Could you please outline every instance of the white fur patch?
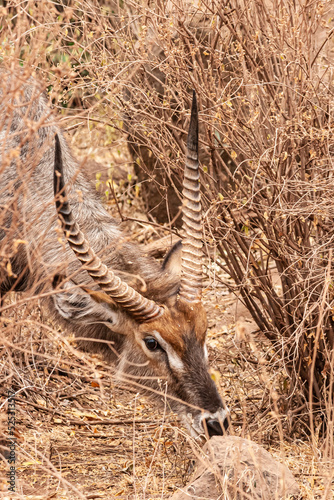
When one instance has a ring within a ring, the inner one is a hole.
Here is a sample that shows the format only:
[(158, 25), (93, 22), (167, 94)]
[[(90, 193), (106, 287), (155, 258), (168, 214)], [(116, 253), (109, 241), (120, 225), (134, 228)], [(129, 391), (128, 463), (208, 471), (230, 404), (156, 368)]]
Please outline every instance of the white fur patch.
[(180, 357), (175, 351), (171, 345), (163, 339), (159, 332), (155, 331), (153, 333), (156, 339), (167, 354), (168, 359), (171, 367), (174, 371), (180, 373), (184, 372), (184, 365)]
[(206, 343), (205, 342), (203, 347), (204, 351), (204, 356), (206, 361), (208, 361), (208, 352)]

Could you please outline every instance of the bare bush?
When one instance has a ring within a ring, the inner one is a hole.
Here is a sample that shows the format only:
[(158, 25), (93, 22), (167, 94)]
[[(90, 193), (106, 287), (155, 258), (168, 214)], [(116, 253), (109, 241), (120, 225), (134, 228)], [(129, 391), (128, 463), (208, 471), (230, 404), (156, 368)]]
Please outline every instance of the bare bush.
[[(333, 454), (334, 345), (332, 264), (334, 198), (333, 163), (333, 52), (330, 24), (330, 1), (296, 5), (292, 2), (256, 1), (146, 2), (135, 0), (119, 5), (85, 0), (80, 7), (70, 0), (53, 4), (46, 2), (8, 2), (2, 10), (1, 57), (34, 68), (49, 86), (50, 96), (56, 106), (67, 109), (66, 118), (87, 118), (88, 125), (111, 125), (122, 132), (125, 121), (143, 192), (152, 185), (162, 199), (157, 212), (164, 210), (171, 221), (178, 213), (179, 186), (183, 166), (185, 134), (188, 126), (191, 90), (195, 89), (199, 98), (201, 127), (200, 139), (205, 230), (204, 239), (213, 262), (208, 268), (212, 280), (222, 279), (218, 267), (234, 281), (226, 280), (226, 285), (244, 302), (270, 346), (265, 356), (255, 359), (260, 367), (276, 365), (283, 373), (282, 387), (270, 387), (271, 407), (290, 422), (305, 414), (304, 424), (315, 440), (319, 430), (324, 432), (327, 455)], [(153, 198), (152, 191), (146, 191), (147, 203)], [(176, 186), (173, 203), (168, 197)]]

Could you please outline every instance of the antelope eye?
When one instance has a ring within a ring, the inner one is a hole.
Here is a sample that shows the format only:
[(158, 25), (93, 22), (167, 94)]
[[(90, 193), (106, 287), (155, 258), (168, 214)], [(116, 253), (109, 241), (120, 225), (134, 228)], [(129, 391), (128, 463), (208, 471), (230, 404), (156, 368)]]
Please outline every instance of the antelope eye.
[(144, 341), (146, 346), (149, 351), (156, 351), (160, 349), (161, 349), (160, 345), (155, 338), (151, 337), (148, 337), (144, 339)]

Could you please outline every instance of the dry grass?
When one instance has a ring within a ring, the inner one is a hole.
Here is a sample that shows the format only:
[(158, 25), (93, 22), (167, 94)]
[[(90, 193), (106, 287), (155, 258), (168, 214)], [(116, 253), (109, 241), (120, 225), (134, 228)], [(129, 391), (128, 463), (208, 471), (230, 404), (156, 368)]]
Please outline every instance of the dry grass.
[[(193, 469), (193, 460), (198, 452), (197, 445), (186, 436), (175, 417), (156, 409), (145, 399), (140, 398), (137, 387), (120, 387), (115, 384), (112, 367), (106, 366), (99, 357), (89, 357), (76, 350), (74, 339), (64, 337), (35, 306), (15, 306), (3, 318), (7, 326), (2, 329), (2, 380), (8, 372), (12, 386), (20, 391), (17, 397), (18, 470), (18, 491), (22, 498), (56, 498), (63, 499), (91, 498), (94, 494), (101, 498), (168, 498), (177, 488), (185, 485)], [(216, 287), (205, 294), (210, 321), (208, 340), (213, 374), (227, 403), (232, 410), (232, 433), (251, 439), (263, 445), (278, 460), (286, 464), (294, 474), (305, 499), (331, 499), (333, 486), (332, 461), (325, 459), (321, 441), (314, 447), (310, 438), (297, 423), (282, 437), (280, 429), (289, 427), (289, 415), (280, 407), (278, 415), (269, 409), (273, 386), (281, 393), (285, 375), (276, 371), (271, 365), (259, 365), (260, 356), (266, 356), (270, 348), (264, 336), (250, 340), (249, 334), (255, 326), (244, 309), (243, 334), (239, 322), (236, 326), (234, 315), (236, 307), (241, 308), (225, 288)], [(0, 467), (4, 495), (6, 490), (5, 473), (7, 466), (3, 461)], [(7, 298), (8, 305), (14, 298)], [(2, 402), (5, 395), (2, 388)]]
[[(332, 264), (331, 251), (333, 235), (332, 114), (332, 46), (329, 1), (305, 5), (259, 2), (157, 2), (152, 4), (136, 1), (123, 3), (30, 1), (20, 2), (13, 0), (0, 6), (0, 56), (6, 64), (22, 65), (44, 81), (63, 127), (68, 129), (75, 152), (105, 165), (99, 187), (115, 216), (119, 216), (114, 197), (104, 182), (109, 176), (115, 180), (115, 192), (122, 215), (145, 220), (139, 186), (127, 182), (134, 179), (130, 156), (125, 143), (124, 124), (141, 148), (132, 149), (138, 164), (164, 197), (167, 184), (180, 182), (191, 89), (196, 88), (200, 104), (203, 196), (208, 259), (207, 304), (211, 323), (208, 336), (214, 375), (232, 411), (233, 433), (254, 439), (291, 468), (306, 499), (333, 499), (333, 393)], [(100, 359), (88, 357), (77, 351), (73, 339), (64, 338), (38, 309), (38, 300), (16, 295), (7, 299), (1, 330), (0, 380), (2, 399), (9, 384), (20, 391), (18, 399), (20, 462), (19, 485), (22, 498), (48, 498), (47, 488), (53, 498), (114, 498), (165, 498), (188, 479), (192, 469), (193, 447), (173, 417), (160, 414), (137, 396), (137, 388), (122, 390), (114, 386), (113, 370)], [(167, 233), (158, 228), (127, 221), (128, 226), (142, 244)], [(91, 424), (92, 417), (130, 422), (122, 425)], [(234, 297), (231, 292), (241, 298), (253, 317)], [(74, 424), (75, 419), (85, 422), (85, 426)], [(0, 474), (7, 468), (2, 462)], [(146, 421), (133, 425), (132, 420)]]

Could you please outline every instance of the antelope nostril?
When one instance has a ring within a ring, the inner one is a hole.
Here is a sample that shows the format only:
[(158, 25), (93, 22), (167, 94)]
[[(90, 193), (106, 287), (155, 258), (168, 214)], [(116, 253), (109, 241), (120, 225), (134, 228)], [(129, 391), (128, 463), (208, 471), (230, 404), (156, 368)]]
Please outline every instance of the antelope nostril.
[(226, 431), (228, 427), (228, 422), (227, 418), (225, 418), (221, 425), (220, 421), (216, 419), (208, 418), (205, 421), (209, 437), (211, 437), (217, 435), (223, 435)]

